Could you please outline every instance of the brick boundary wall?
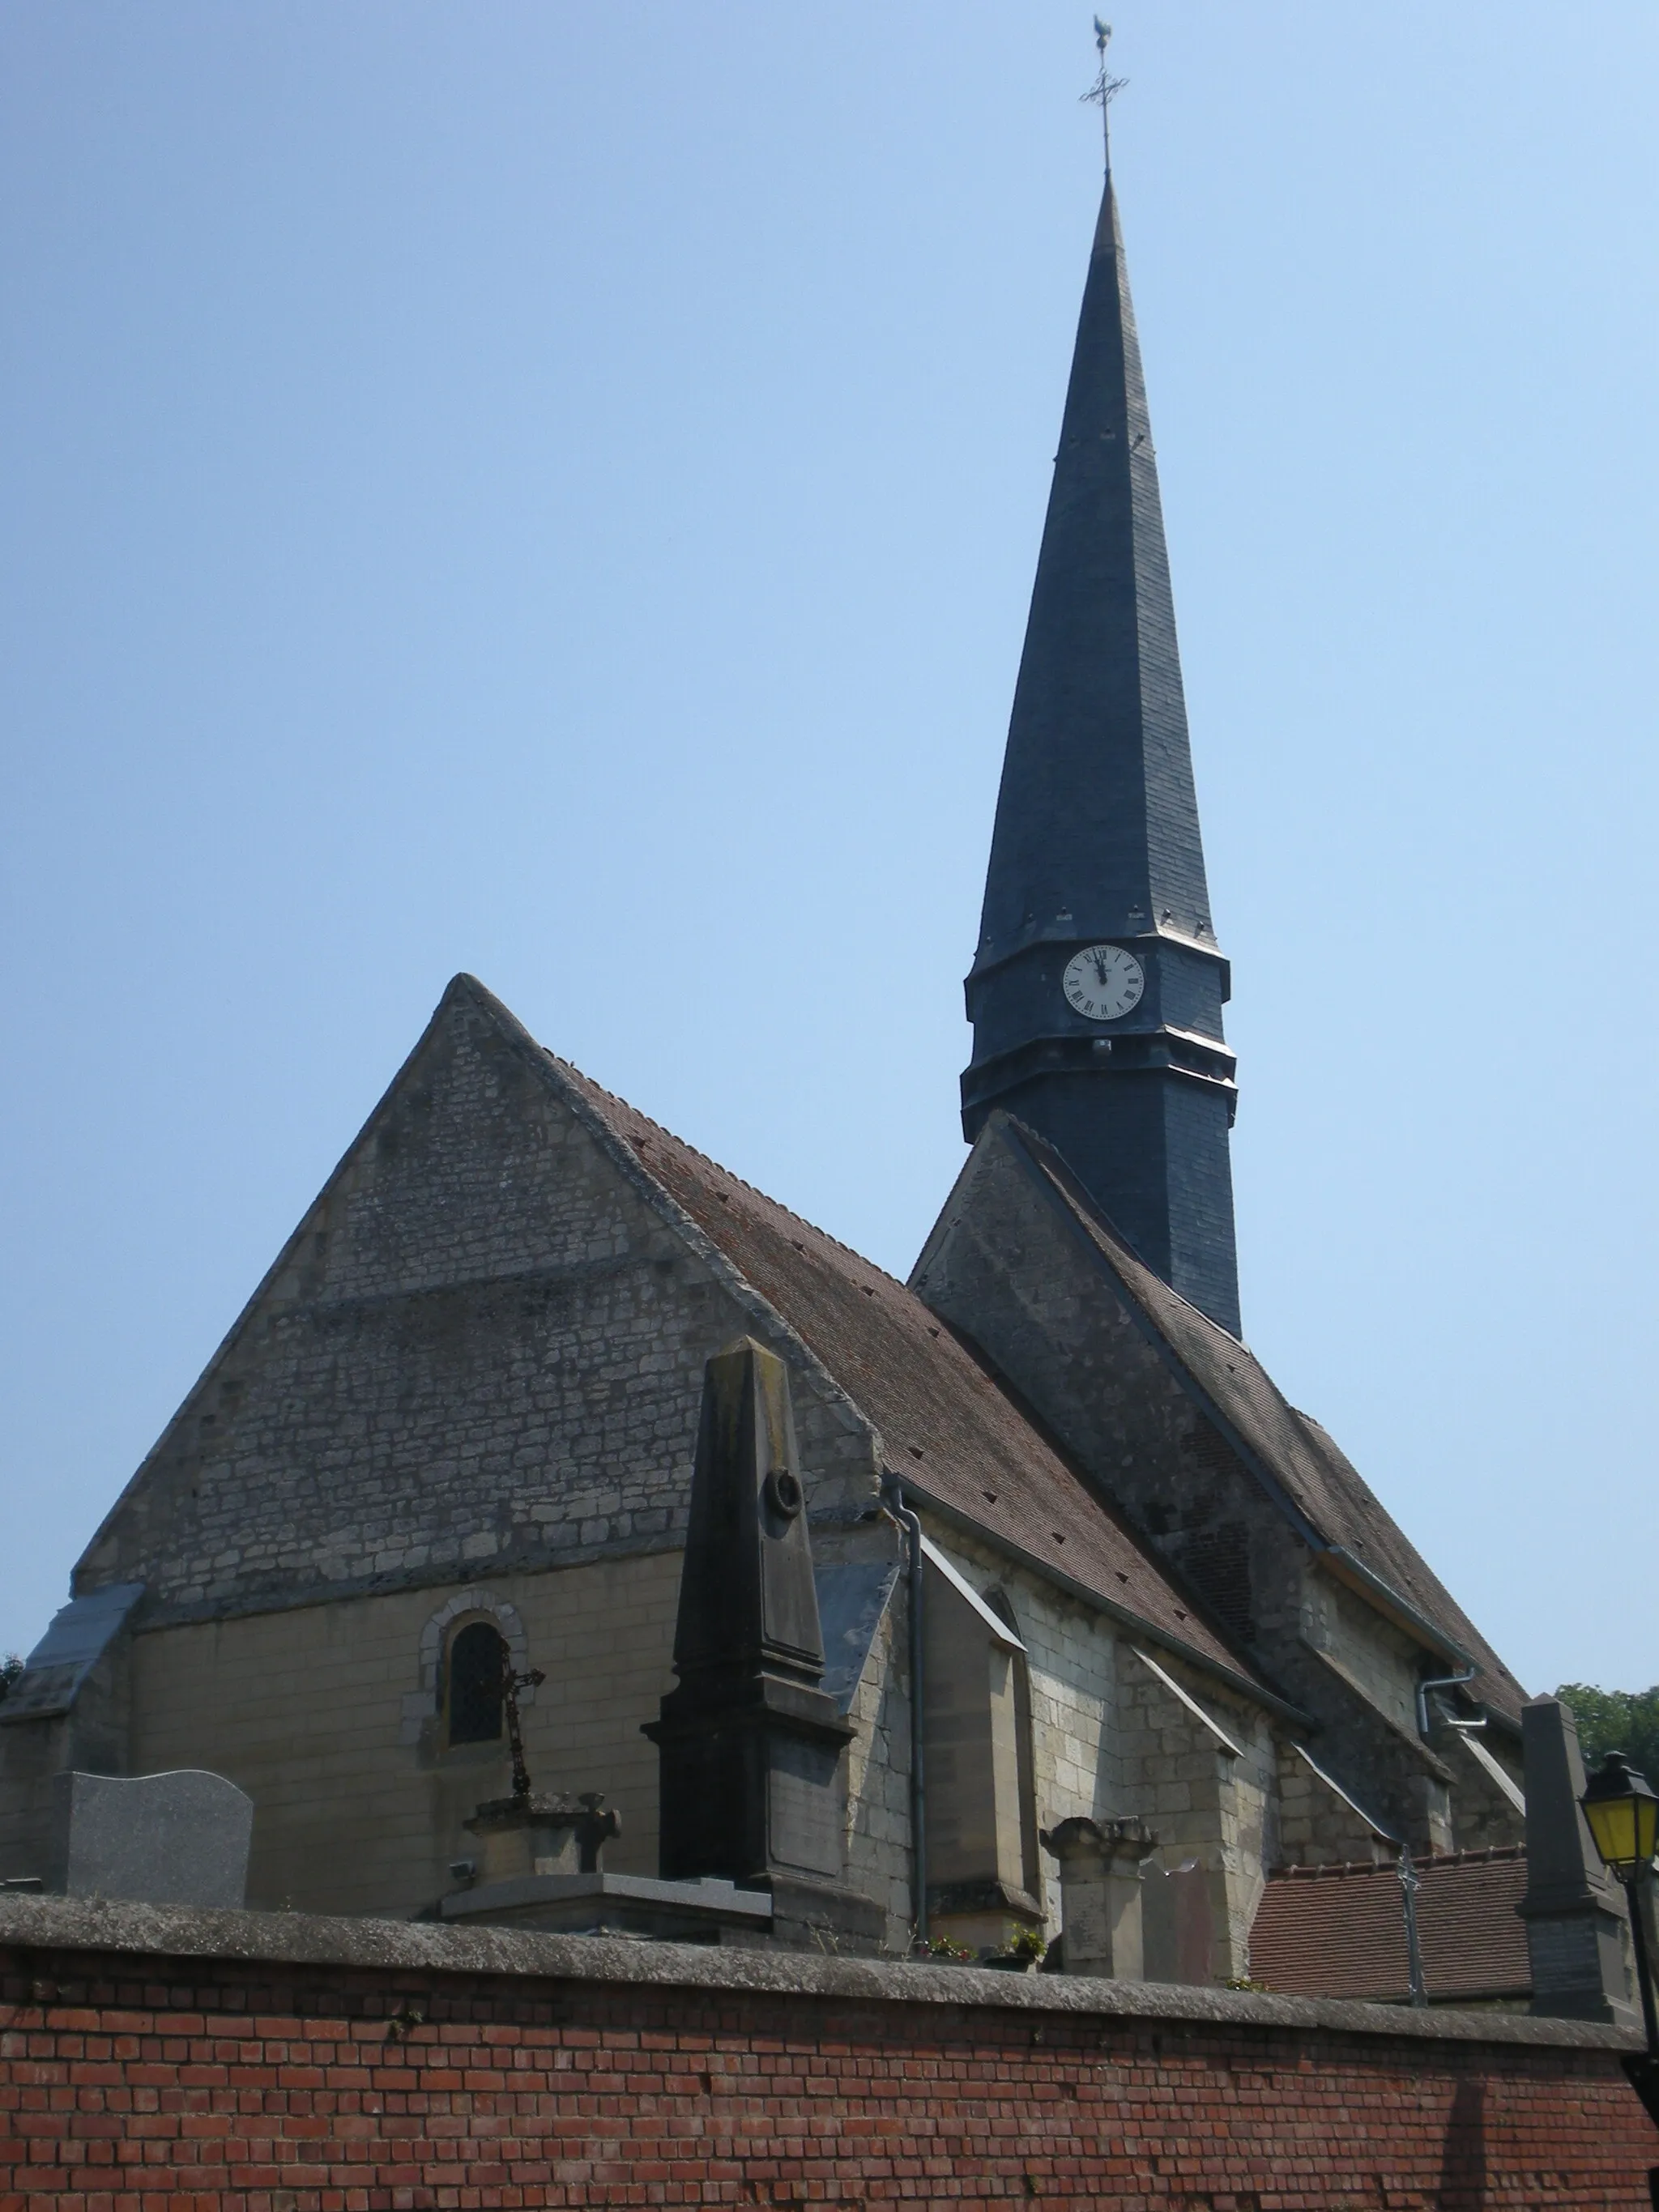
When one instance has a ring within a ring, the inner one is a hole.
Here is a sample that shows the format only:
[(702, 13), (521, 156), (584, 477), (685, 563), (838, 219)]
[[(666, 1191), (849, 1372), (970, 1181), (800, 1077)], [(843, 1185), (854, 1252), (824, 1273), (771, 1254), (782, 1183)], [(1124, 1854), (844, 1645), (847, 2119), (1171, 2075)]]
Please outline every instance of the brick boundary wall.
[(1054, 1978), (481, 1929), (16, 1898), (0, 1899), (0, 2212), (424, 2212), (424, 2208), (1025, 2203), (1225, 2212), (1504, 2212), (1519, 2207), (1642, 2212), (1659, 2141), (1619, 2065), (1630, 2036), (1586, 2024)]

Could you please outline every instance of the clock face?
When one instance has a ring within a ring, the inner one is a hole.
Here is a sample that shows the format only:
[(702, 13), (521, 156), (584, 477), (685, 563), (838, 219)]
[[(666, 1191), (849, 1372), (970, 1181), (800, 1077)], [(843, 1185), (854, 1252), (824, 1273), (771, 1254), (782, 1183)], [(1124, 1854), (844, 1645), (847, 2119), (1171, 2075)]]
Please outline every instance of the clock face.
[(1127, 1014), (1139, 1001), (1145, 990), (1145, 972), (1139, 961), (1127, 950), (1115, 945), (1097, 945), (1079, 952), (1068, 962), (1062, 980), (1066, 1000), (1077, 1012), (1093, 1021), (1111, 1021)]

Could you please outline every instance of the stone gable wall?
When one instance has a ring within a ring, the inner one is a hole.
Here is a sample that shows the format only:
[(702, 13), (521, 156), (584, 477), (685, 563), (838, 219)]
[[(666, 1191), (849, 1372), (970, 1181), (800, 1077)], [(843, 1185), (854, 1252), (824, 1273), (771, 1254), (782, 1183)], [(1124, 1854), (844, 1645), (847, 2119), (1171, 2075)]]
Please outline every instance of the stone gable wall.
[(1280, 1746), (1279, 1770), (1279, 1827), (1280, 1865), (1299, 1865), (1353, 1863), (1393, 1856), (1359, 1812), (1286, 1743)]
[(1401, 1631), (1379, 1618), (1375, 1609), (1310, 1559), (1304, 1577), (1301, 1634), (1310, 1648), (1322, 1653), (1400, 1731), (1415, 1735), (1419, 1647)]
[[(127, 1578), (148, 1583), (147, 1622), (576, 1560), (614, 1549), (678, 1546), (683, 1534), (703, 1363), (726, 1340), (765, 1322), (607, 1152), (536, 1060), (475, 998), (454, 988), (377, 1115), (82, 1563), (79, 1588)], [(790, 1365), (813, 1509), (872, 1505), (878, 1485), (870, 1431), (779, 1331)]]
[[(1269, 1868), (1277, 1858), (1276, 1753), (1271, 1727), (1260, 1710), (1220, 1694), (1199, 1673), (1160, 1653), (1157, 1663), (1183, 1686), (1208, 1718), (1238, 1747), (1235, 1754), (1130, 1650), (1121, 1671), (1119, 1718), (1123, 1762), (1131, 1784), (1130, 1805), (1159, 1834), (1160, 1848), (1146, 1870), (1148, 1885), (1184, 1869), (1206, 1890), (1207, 1911), (1186, 1940), (1175, 1942), (1181, 1977), (1225, 1982), (1247, 1974), (1249, 1933)], [(1170, 1899), (1147, 1899), (1150, 1923), (1174, 1907)], [(1148, 1972), (1173, 1971), (1154, 1955)]]
[[(1435, 1729), (1431, 1741), (1453, 1773), (1452, 1796), (1457, 1848), (1472, 1849), (1506, 1845), (1524, 1838), (1524, 1818), (1474, 1759), (1466, 1741), (1460, 1741), (1456, 1731), (1443, 1725)], [(1491, 1728), (1480, 1732), (1480, 1741), (1524, 1794), (1524, 1772), (1517, 1752)]]
[(1410, 2014), (1375, 2008), (928, 1968), (686, 1952), (675, 1947), (369, 1928), (275, 1916), (0, 1909), (0, 2198), (73, 2212), (163, 2203), (209, 2212), (317, 2212), (319, 2207), (834, 2205), (1043, 2201), (1060, 2211), (1431, 2212), (1431, 2208), (1643, 2212), (1659, 2136), (1620, 2072), (1616, 2035), (1576, 2024)]

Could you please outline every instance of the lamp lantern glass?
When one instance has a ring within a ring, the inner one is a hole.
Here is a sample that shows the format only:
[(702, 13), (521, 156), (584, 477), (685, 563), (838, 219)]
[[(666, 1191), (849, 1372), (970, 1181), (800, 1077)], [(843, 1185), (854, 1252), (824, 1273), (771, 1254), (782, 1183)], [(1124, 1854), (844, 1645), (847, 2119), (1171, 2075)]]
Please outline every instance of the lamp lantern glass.
[(1580, 1802), (1600, 1856), (1613, 1873), (1627, 1881), (1649, 1864), (1659, 1846), (1659, 1799), (1644, 1776), (1633, 1770), (1624, 1754), (1613, 1750), (1590, 1779)]

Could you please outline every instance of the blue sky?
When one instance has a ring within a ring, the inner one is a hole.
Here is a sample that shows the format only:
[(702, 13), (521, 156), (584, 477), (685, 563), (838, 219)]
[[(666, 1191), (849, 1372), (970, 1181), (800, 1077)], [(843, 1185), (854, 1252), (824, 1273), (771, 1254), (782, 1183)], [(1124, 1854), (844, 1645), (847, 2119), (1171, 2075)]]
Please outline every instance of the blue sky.
[[(831, 9), (241, 0), (12, 0), (0, 10), (4, 962), (0, 1644), (27, 1648), (62, 1597), (71, 1563), (400, 1062), (453, 971), (475, 970), (553, 1048), (745, 1176), (902, 1274), (957, 1170), (963, 1004), (1003, 739), (1099, 177), (1086, 8), (857, 0)], [(1656, 18), (1646, 1), (1360, 8), (1130, 0), (1117, 9), (1115, 159), (1158, 445), (1215, 912), (1233, 966), (1242, 1103), (1235, 1148), (1246, 1334), (1291, 1397), (1328, 1425), (1525, 1681), (1652, 1682), (1655, 1005), (1649, 921), (1655, 827)]]

